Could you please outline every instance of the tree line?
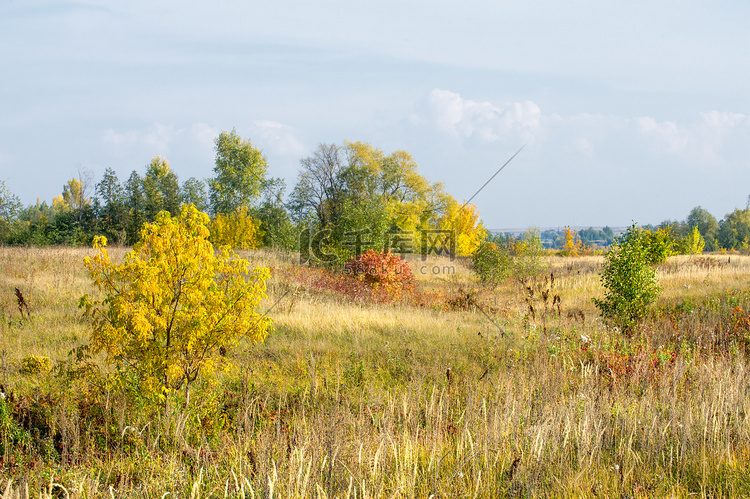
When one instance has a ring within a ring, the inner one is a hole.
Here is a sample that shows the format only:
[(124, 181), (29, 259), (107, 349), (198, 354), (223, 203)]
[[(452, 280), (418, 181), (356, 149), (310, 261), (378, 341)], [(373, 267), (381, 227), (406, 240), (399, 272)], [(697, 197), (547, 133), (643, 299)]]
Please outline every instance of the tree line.
[[(239, 248), (262, 247), (300, 249), (300, 234), (310, 234), (303, 244), (314, 243), (318, 252), (341, 262), (368, 249), (390, 249), (402, 253), (472, 254), (484, 240), (497, 241), (511, 237), (507, 234), (489, 234), (482, 225), (476, 206), (459, 202), (446, 191), (442, 183), (429, 181), (419, 173), (417, 164), (408, 152), (400, 150), (389, 154), (365, 142), (345, 141), (343, 145), (320, 144), (311, 155), (301, 160), (296, 184), (286, 200), (284, 180), (269, 176), (267, 159), (258, 148), (232, 130), (222, 132), (214, 141), (216, 156), (211, 179), (189, 178), (181, 183), (166, 158), (156, 155), (142, 173), (135, 170), (122, 182), (112, 168), (107, 168), (97, 184), (85, 170), (63, 185), (62, 193), (49, 203), (42, 201), (25, 207), (0, 179), (0, 245), (89, 245), (98, 234), (115, 244), (130, 245), (137, 243), (142, 225), (153, 222), (161, 210), (176, 216), (184, 203), (210, 214), (213, 241)], [(738, 208), (719, 220), (699, 205), (682, 221), (667, 220), (656, 226), (643, 226), (653, 232), (669, 232), (675, 240), (689, 243), (699, 235), (706, 251), (731, 250), (750, 251), (750, 203), (743, 209)], [(610, 227), (585, 229), (574, 233), (575, 244), (608, 247), (616, 236)], [(564, 251), (571, 243), (570, 229), (541, 232), (543, 246)]]
[[(191, 204), (211, 216), (210, 227), (213, 241), (245, 249), (263, 247), (298, 249), (300, 232), (322, 233), (317, 242), (324, 253), (342, 261), (367, 249), (392, 249), (398, 252), (418, 252), (427, 245), (436, 252), (450, 251), (468, 255), (476, 249), (486, 234), (474, 205), (460, 203), (447, 192), (441, 183), (432, 183), (419, 173), (417, 164), (407, 151), (396, 151), (389, 154), (367, 143), (347, 141), (342, 145), (322, 144), (308, 157), (301, 160), (297, 182), (286, 200), (284, 180), (269, 176), (267, 159), (258, 148), (232, 130), (223, 132), (214, 140), (216, 154), (212, 177), (204, 180), (192, 177), (182, 182), (165, 157), (155, 156), (142, 173), (134, 169), (127, 179), (121, 181), (113, 169), (107, 168), (99, 181), (95, 183), (91, 174), (84, 171), (65, 183), (61, 194), (48, 203), (43, 201), (24, 207), (18, 198), (0, 180), (0, 243), (7, 245), (90, 245), (95, 236), (105, 236), (110, 244), (133, 245), (139, 240), (141, 226), (155, 220), (159, 212), (166, 211), (176, 217), (183, 204)], [(451, 235), (434, 242), (435, 234)]]

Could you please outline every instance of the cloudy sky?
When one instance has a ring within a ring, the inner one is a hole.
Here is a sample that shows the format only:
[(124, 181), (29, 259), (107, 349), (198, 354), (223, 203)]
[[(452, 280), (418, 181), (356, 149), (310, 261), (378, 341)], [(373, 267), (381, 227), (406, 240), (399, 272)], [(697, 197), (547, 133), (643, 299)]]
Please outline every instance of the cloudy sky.
[(284, 177), (293, 188), (299, 163), (320, 143), (343, 143), (345, 139), (366, 141), (386, 151), (408, 149), (428, 179), (443, 182), (457, 199), (468, 199), (520, 146), (527, 146), (474, 200), (488, 228), (505, 228), (643, 224), (683, 218), (699, 204), (720, 218), (736, 207), (745, 207), (750, 190), (750, 2), (550, 0), (394, 0), (157, 1), (132, 0), (127, 2), (0, 0), (0, 179), (25, 202), (50, 201), (81, 168), (92, 171), (97, 182), (106, 167), (112, 167), (123, 180), (161, 153), (181, 179), (212, 176), (214, 138), (220, 131), (234, 128), (266, 153), (272, 176)]

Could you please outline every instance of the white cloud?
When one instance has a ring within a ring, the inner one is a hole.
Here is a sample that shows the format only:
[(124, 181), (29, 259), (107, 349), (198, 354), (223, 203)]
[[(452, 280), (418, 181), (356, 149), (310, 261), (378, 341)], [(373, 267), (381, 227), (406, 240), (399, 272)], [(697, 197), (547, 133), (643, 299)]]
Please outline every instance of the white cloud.
[(269, 152), (275, 155), (301, 157), (305, 155), (308, 151), (306, 147), (296, 138), (293, 128), (278, 122), (265, 120), (259, 120), (252, 123), (251, 129), (253, 137), (258, 137), (257, 141), (252, 140)]
[(105, 130), (102, 134), (102, 140), (104, 144), (112, 147), (118, 151), (125, 149), (145, 149), (151, 151), (153, 155), (159, 154), (164, 155), (169, 153), (171, 145), (177, 136), (181, 135), (184, 130), (175, 130), (174, 126), (155, 123), (145, 131), (133, 130), (118, 132), (112, 129)]
[(589, 157), (593, 157), (595, 149), (593, 143), (588, 138), (579, 137), (574, 143), (576, 148), (585, 155)]
[(712, 111), (700, 113), (701, 118), (704, 123), (709, 126), (720, 127), (728, 127), (730, 128), (741, 125), (746, 125), (750, 122), (748, 116), (740, 113)]
[(218, 136), (220, 132), (218, 128), (210, 126), (204, 123), (195, 123), (190, 128), (190, 136), (202, 146), (209, 149), (213, 148), (214, 143), (214, 139)]
[[(671, 121), (658, 121), (650, 117), (642, 117), (635, 120), (637, 130), (655, 152), (674, 156), (686, 164), (697, 165), (710, 169), (719, 166), (728, 166), (736, 163), (742, 155), (747, 156), (747, 144), (750, 137), (750, 117), (740, 113), (711, 111), (700, 113), (697, 119), (687, 123), (678, 123)], [(741, 155), (736, 154), (737, 150), (744, 151)]]
[(686, 149), (690, 141), (690, 137), (684, 128), (678, 127), (676, 123), (668, 121), (657, 122), (653, 117), (640, 117), (635, 120), (636, 128), (642, 135), (655, 141), (669, 153), (676, 154), (682, 154)]
[(468, 138), (475, 137), (485, 142), (494, 142), (511, 133), (524, 136), (528, 140), (532, 135), (532, 131), (540, 126), (541, 114), (540, 108), (532, 101), (515, 102), (504, 105), (498, 105), (488, 102), (479, 102), (462, 98), (459, 94), (446, 90), (436, 89), (431, 92), (428, 99), (429, 113), (433, 122), (440, 130), (459, 138)]

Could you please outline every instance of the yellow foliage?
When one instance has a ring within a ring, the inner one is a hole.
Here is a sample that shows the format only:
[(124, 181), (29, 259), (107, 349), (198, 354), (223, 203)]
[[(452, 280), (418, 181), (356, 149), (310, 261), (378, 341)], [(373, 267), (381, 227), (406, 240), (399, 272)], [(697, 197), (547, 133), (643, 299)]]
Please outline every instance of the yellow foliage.
[(486, 230), (479, 219), (479, 212), (474, 204), (469, 204), (459, 205), (454, 198), (448, 197), (446, 209), (439, 222), (439, 228), (442, 230), (451, 230), (455, 239), (456, 249), (457, 254), (463, 256), (470, 255), (474, 253), (486, 236)]
[(216, 244), (221, 245), (225, 245), (237, 249), (255, 249), (261, 246), (263, 233), (260, 228), (260, 222), (255, 220), (249, 215), (246, 207), (240, 207), (235, 212), (228, 215), (222, 214), (218, 214), (215, 219), (211, 222), (210, 227), (211, 240)]
[(58, 213), (65, 213), (71, 210), (71, 208), (65, 201), (62, 195), (60, 195), (53, 198), (53, 204), (52, 206), (54, 211)]
[(576, 232), (569, 227), (566, 227), (565, 232), (565, 246), (560, 252), (561, 255), (575, 257), (583, 255), (586, 251), (586, 247), (580, 239), (581, 238), (576, 239)]
[(93, 324), (92, 345), (96, 350), (106, 352), (108, 359), (122, 370), (137, 373), (143, 394), (162, 400), (168, 392), (185, 387), (185, 405), (189, 400), (189, 385), (201, 374), (208, 374), (214, 370), (214, 355), (217, 350), (231, 346), (243, 335), (256, 342), (263, 341), (272, 321), (256, 311), (265, 294), (269, 269), (257, 267), (251, 272), (247, 261), (238, 257), (226, 246), (217, 254), (208, 238), (208, 216), (191, 205), (184, 205), (180, 217), (172, 218), (166, 210), (159, 213), (154, 223), (144, 225), (139, 241), (121, 264), (114, 264), (107, 253), (105, 237), (94, 238), (95, 256), (86, 258), (84, 262), (96, 286), (106, 297), (102, 300), (92, 300), (85, 295), (80, 302), (91, 314)]

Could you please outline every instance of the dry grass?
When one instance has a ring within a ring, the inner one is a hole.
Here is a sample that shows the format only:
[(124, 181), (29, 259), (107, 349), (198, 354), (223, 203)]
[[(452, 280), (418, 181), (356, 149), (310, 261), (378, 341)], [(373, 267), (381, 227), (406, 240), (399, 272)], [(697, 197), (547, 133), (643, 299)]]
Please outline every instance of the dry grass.
[[(692, 337), (722, 320), (717, 310), (675, 325), (658, 315), (645, 328), (652, 336), (629, 340), (601, 325), (590, 299), (602, 293), (598, 278), (601, 257), (549, 258), (549, 270), (556, 278), (537, 281), (530, 314), (527, 290), (511, 282), (491, 293), (475, 290), (484, 302), (497, 305), (488, 318), (481, 310), (447, 310), (437, 307), (362, 305), (272, 279), (267, 304), (277, 328), (262, 345), (243, 344), (229, 354), (237, 367), (204, 384), (193, 408), (156, 419), (131, 397), (113, 390), (82, 390), (83, 383), (44, 375), (26, 376), (19, 371), (21, 360), (32, 353), (64, 361), (70, 349), (86, 341), (86, 325), (77, 319), (77, 298), (91, 289), (80, 262), (87, 250), (55, 249), (0, 249), (1, 360), (0, 382), (20, 393), (53, 392), (57, 406), (49, 411), (59, 450), (46, 456), (0, 456), (0, 493), (5, 497), (133, 497), (151, 497), (168, 492), (179, 497), (514, 497), (518, 496), (583, 497), (743, 496), (750, 494), (750, 367), (738, 347), (705, 349)], [(732, 256), (731, 264), (721, 266), (687, 258), (675, 258), (659, 270), (663, 306), (676, 305), (686, 298), (705, 299), (747, 288), (750, 259)], [(474, 290), (475, 282), (465, 262), (425, 261), (426, 266), (456, 266), (456, 274), (416, 275), (426, 290)], [(245, 253), (254, 262), (280, 267), (292, 264), (293, 255)], [(21, 320), (13, 288), (19, 287), (30, 304), (31, 318)], [(545, 289), (560, 296), (560, 309), (540, 298)], [(653, 364), (667, 350), (676, 352), (676, 359)], [(630, 354), (627, 372), (619, 373), (617, 361)]]

